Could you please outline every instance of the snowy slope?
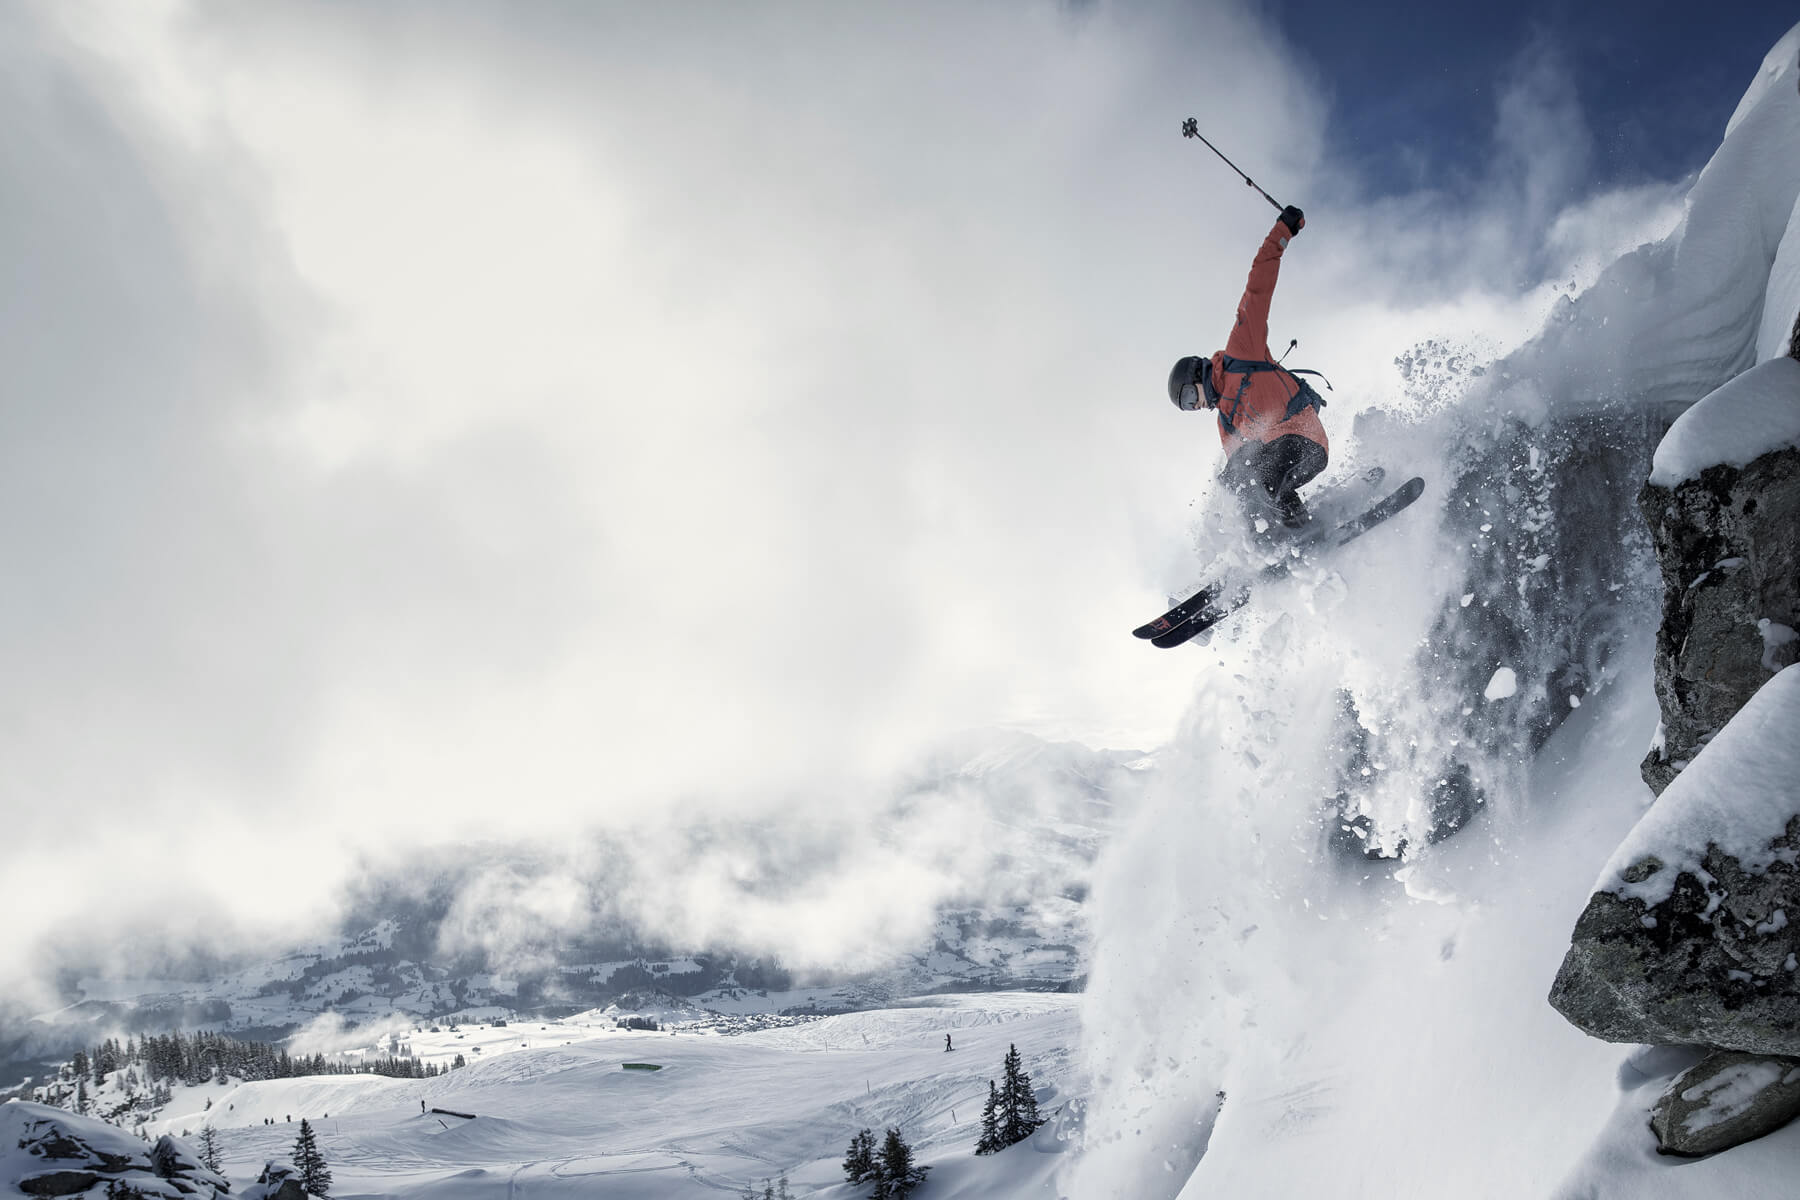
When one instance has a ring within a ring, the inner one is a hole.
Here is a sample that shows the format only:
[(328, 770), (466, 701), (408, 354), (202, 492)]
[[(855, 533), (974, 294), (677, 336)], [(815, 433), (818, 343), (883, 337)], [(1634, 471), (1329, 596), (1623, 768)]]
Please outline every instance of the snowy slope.
[[(393, 1081), (364, 1076), (271, 1081), (237, 1086), (207, 1114), (219, 1131), (229, 1177), (249, 1178), (265, 1159), (288, 1154), (301, 1116), (313, 1121), (334, 1175), (334, 1196), (602, 1196), (612, 1200), (721, 1196), (784, 1170), (800, 1196), (847, 1197), (839, 1172), (844, 1146), (859, 1128), (897, 1125), (934, 1171), (931, 1196), (1045, 1195), (1067, 1138), (1060, 1118), (1029, 1143), (987, 1160), (972, 1157), (983, 1099), (1009, 1045), (1018, 1044), (1046, 1114), (1057, 1114), (1072, 1093), (1077, 1025), (1073, 996), (988, 993), (921, 1000), (904, 1008), (823, 1018), (792, 1027), (734, 1036), (703, 1033), (643, 1033), (596, 1029), (569, 1044), (520, 1048), (433, 1080)], [(420, 1112), (420, 1104), (478, 1114), (472, 1121)], [(625, 1072), (627, 1060), (659, 1063), (659, 1072)], [(942, 1048), (946, 1031), (954, 1038), (954, 1052)]]

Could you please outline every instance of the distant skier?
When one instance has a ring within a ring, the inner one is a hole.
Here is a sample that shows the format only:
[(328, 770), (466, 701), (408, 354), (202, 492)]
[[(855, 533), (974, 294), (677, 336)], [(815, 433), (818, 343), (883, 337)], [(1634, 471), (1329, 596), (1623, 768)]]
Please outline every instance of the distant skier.
[(951, 1035), (946, 1032), (945, 1039), (945, 1051), (950, 1053), (953, 1049)]
[(1268, 345), (1268, 318), (1283, 251), (1305, 224), (1301, 209), (1286, 206), (1255, 256), (1227, 346), (1207, 359), (1190, 355), (1179, 360), (1168, 377), (1169, 399), (1183, 410), (1215, 409), (1227, 458), (1220, 475), (1253, 520), (1259, 516), (1291, 529), (1305, 524), (1309, 515), (1296, 490), (1317, 476), (1328, 463), (1328, 441), (1317, 410), (1325, 401), (1293, 371), (1277, 365)]

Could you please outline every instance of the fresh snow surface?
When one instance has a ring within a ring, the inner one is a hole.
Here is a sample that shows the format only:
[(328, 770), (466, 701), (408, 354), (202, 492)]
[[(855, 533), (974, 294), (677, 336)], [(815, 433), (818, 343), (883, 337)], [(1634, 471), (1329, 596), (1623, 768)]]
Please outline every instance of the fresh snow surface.
[(1758, 362), (1788, 355), (1796, 319), (1800, 317), (1800, 197), (1797, 197), (1770, 272), (1761, 326), (1757, 342)]
[[(1499, 410), (1526, 416), (1614, 404), (1622, 400), (1669, 420), (1708, 392), (1759, 361), (1774, 335), (1761, 336), (1765, 320), (1794, 320), (1792, 306), (1783, 317), (1767, 317), (1770, 307), (1800, 303), (1789, 269), (1799, 251), (1789, 236), (1800, 186), (1800, 29), (1799, 24), (1771, 51), (1733, 119), (1728, 134), (1685, 198), (1683, 219), (1670, 237), (1636, 248), (1602, 271), (1592, 287), (1565, 304), (1537, 337), (1490, 368), (1483, 384)], [(1770, 274), (1784, 249), (1782, 277)]]
[(1796, 25), (1771, 49), (1729, 123), (1723, 144), (1706, 166), (1688, 196), (1688, 214), (1675, 247), (1675, 289), (1663, 292), (1664, 312), (1641, 329), (1636, 348), (1640, 354), (1654, 353), (1673, 373), (1699, 379), (1693, 368), (1722, 370), (1714, 382), (1754, 362), (1773, 264), (1788, 228), (1800, 188), (1800, 25)]
[(1726, 383), (1684, 412), (1674, 423), (1657, 448), (1650, 483), (1670, 489), (1715, 465), (1743, 466), (1766, 453), (1800, 444), (1800, 362), (1786, 356), (1765, 361)]
[[(1684, 871), (1703, 875), (1700, 858), (1711, 844), (1741, 861), (1750, 871), (1766, 870), (1782, 853), (1769, 846), (1800, 808), (1800, 684), (1800, 664), (1783, 670), (1768, 681), (1682, 771), (1614, 852), (1593, 889), (1640, 899), (1651, 906), (1668, 898), (1678, 874)], [(1637, 884), (1625, 881), (1623, 871), (1652, 855), (1665, 866)]]
[[(1073, 1097), (1077, 998), (1049, 992), (926, 997), (897, 1008), (811, 1020), (787, 1027), (743, 1034), (642, 1032), (529, 1024), (540, 1035), (574, 1034), (559, 1044), (524, 1037), (519, 1026), (482, 1032), (533, 1044), (495, 1049), (466, 1068), (428, 1080), (390, 1080), (369, 1076), (312, 1077), (240, 1084), (206, 1111), (175, 1115), (147, 1132), (197, 1130), (209, 1118), (218, 1129), (228, 1175), (236, 1181), (251, 1179), (264, 1160), (289, 1155), (302, 1117), (312, 1121), (334, 1176), (334, 1197), (603, 1197), (607, 1200), (719, 1200), (785, 1171), (797, 1196), (844, 1200), (867, 1193), (841, 1185), (843, 1148), (860, 1128), (898, 1127), (932, 1171), (930, 1197), (1056, 1196), (1051, 1180), (1079, 1117)], [(988, 1084), (1016, 1043), (1049, 1123), (1026, 1143), (980, 1160), (972, 1155)], [(477, 1114), (474, 1121), (420, 1112), (424, 1105)], [(625, 1072), (626, 1061), (661, 1064), (658, 1072)], [(434, 1058), (447, 1047), (429, 1043)]]
[[(1156, 826), (1122, 847), (1096, 897), (1132, 914), (1097, 928), (1101, 947), (1083, 1010), (1100, 1091), (1089, 1111), (1087, 1149), (1063, 1181), (1069, 1197), (1169, 1198), (1542, 1197), (1581, 1159), (1616, 1103), (1615, 1072), (1624, 1049), (1589, 1038), (1565, 1022), (1543, 999), (1583, 905), (1591, 869), (1639, 815), (1648, 793), (1635, 774), (1644, 732), (1656, 720), (1646, 664), (1574, 713), (1542, 752), (1529, 786), (1535, 807), (1528, 822), (1497, 814), (1410, 864), (1341, 865), (1317, 854), (1313, 796), (1240, 791), (1257, 773), (1244, 762), (1222, 764), (1170, 793)], [(1647, 664), (1647, 644), (1621, 651), (1626, 661)], [(1218, 1091), (1227, 1097), (1208, 1130)]]

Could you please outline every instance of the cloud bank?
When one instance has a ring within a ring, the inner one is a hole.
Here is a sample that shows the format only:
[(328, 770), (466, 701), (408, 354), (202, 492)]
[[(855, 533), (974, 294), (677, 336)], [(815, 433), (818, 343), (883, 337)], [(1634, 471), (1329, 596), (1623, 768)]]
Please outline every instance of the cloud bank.
[[(1194, 113), (1277, 193), (1305, 203), (1313, 223), (1286, 268), (1276, 323), (1338, 384), (1334, 420), (1395, 395), (1394, 356), (1439, 329), (1479, 327), (1516, 342), (1549, 305), (1549, 281), (1594, 244), (1565, 212), (1565, 242), (1540, 242), (1585, 143), (1563, 92), (1527, 81), (1500, 110), (1498, 142), (1533, 167), (1486, 212), (1447, 213), (1426, 195), (1359, 205), (1353, 173), (1320, 142), (1325, 108), (1277, 34), (1237, 4), (775, 5), (159, 4), (16, 7), (1, 17), (11, 123), (0, 134), (9, 275), (0, 330), (15, 380), (0, 408), (0, 545), (18, 570), (0, 599), (0, 797), (10, 833), (0, 864), (28, 909), (0, 946), (5, 977), (132, 918), (170, 938), (216, 926), (222, 896), (249, 937), (313, 926), (382, 847), (600, 830), (670, 848), (710, 821), (760, 820), (845, 865), (876, 835), (895, 771), (952, 731), (995, 724), (1114, 746), (1167, 741), (1204, 664), (1134, 653), (1119, 635), (1191, 567), (1185, 525), (1218, 454), (1212, 432), (1162, 402), (1166, 363), (1219, 344), (1269, 210), (1175, 132)], [(928, 845), (870, 892), (845, 868), (766, 908), (736, 912), (745, 936), (794, 950), (780, 930), (841, 914), (901, 936), (976, 863)], [(1220, 88), (1195, 57), (1225, 43), (1267, 65), (1256, 93)], [(1662, 219), (1670, 196), (1654, 188), (1590, 216), (1601, 238)], [(693, 860), (699, 896), (733, 896), (729, 854)], [(502, 907), (561, 921), (570, 896), (534, 893)]]

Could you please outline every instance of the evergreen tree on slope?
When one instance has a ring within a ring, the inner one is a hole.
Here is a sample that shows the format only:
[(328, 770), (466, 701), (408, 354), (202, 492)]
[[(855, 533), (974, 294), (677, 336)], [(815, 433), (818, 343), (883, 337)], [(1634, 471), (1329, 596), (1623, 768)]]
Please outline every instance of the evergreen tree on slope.
[(320, 1196), (328, 1196), (332, 1177), (325, 1160), (317, 1145), (316, 1138), (308, 1121), (303, 1117), (292, 1157), (293, 1164), (299, 1173), (302, 1185), (309, 1194)]
[(873, 1200), (904, 1200), (924, 1179), (930, 1167), (914, 1166), (912, 1150), (902, 1138), (898, 1129), (890, 1127), (887, 1131), (878, 1161), (877, 1189)]
[(198, 1140), (198, 1153), (203, 1166), (216, 1173), (221, 1170), (221, 1155), (217, 1142), (217, 1134), (214, 1126), (208, 1125), (203, 1127)]
[(1044, 1123), (1039, 1116), (1028, 1073), (1023, 1070), (1021, 1057), (1015, 1045), (1011, 1045), (1003, 1063), (1003, 1082), (1000, 1099), (1000, 1133), (1002, 1146), (1010, 1146), (1022, 1141)]
[(843, 1165), (843, 1171), (847, 1182), (854, 1184), (874, 1180), (876, 1173), (875, 1148), (872, 1131), (866, 1128), (861, 1130), (851, 1139)]
[(994, 1153), (1003, 1148), (999, 1133), (997, 1112), (999, 1104), (999, 1093), (994, 1081), (990, 1080), (989, 1090), (982, 1114), (980, 1135), (975, 1150), (975, 1155), (985, 1155)]

